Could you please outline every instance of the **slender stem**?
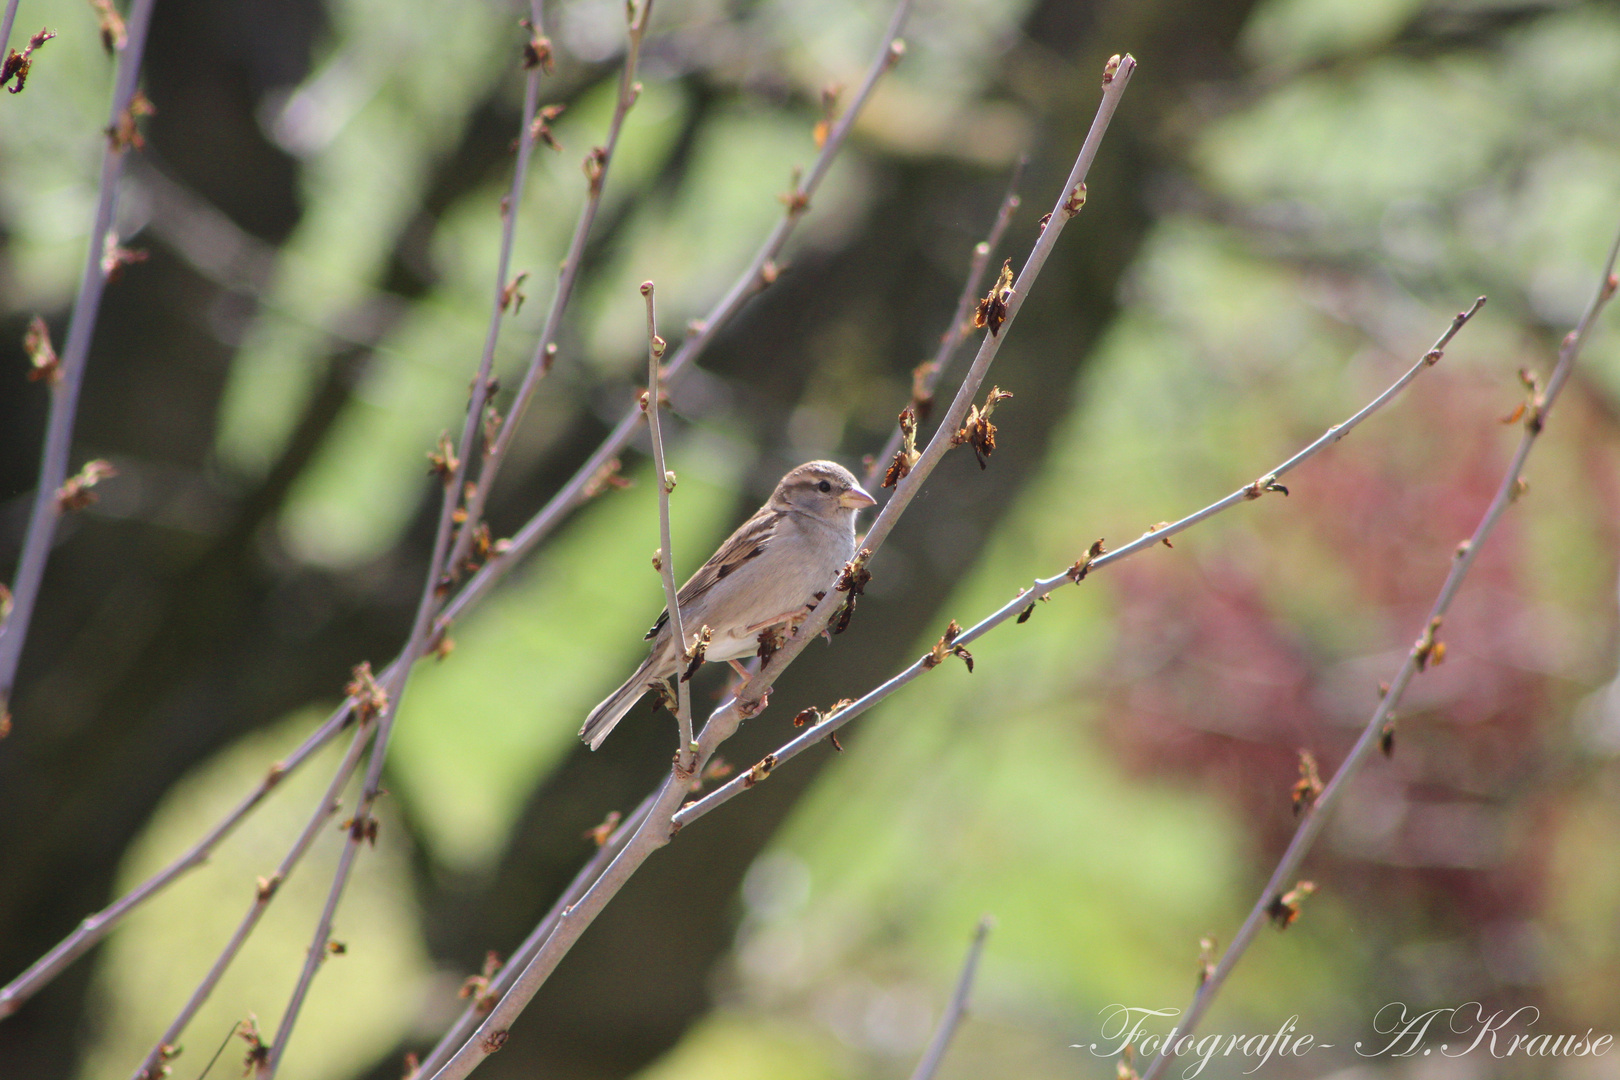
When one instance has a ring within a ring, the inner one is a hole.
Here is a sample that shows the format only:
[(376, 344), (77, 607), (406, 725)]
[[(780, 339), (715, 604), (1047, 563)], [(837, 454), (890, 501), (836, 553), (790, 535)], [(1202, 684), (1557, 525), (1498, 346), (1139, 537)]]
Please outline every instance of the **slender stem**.
[(995, 921), (987, 915), (981, 917), (958, 979), (954, 993), (922, 1059), (913, 1073), (911, 1080), (932, 1080), (940, 1065), (950, 1042), (966, 1013), (969, 1005), (969, 999), (978, 964), (988, 935)]
[(3, 16), (0, 16), (0, 59), (6, 55), (9, 44), (9, 38), (14, 26), (20, 0), (7, 0)]
[[(1200, 985), (1179, 1027), (1183, 1034), (1191, 1034), (1284, 893), (1292, 886), (1296, 874), (1352, 779), (1370, 757), (1409, 684), (1427, 665), (1439, 626), (1486, 540), (1517, 495), (1523, 467), (1569, 374), (1599, 312), (1616, 291), (1614, 272), (1620, 245), (1617, 235), (1602, 273), (1598, 289), (1574, 331), (1565, 338), (1546, 390), (1528, 411), (1518, 447), (1495, 494), (1471, 537), (1458, 550), (1446, 579), (1430, 611), (1423, 634), (1412, 648), (1356, 743), (1304, 817), (1261, 894), (1209, 977)], [(1143, 1080), (1156, 1080), (1171, 1059), (1158, 1054), (1145, 1072)]]
[[(61, 512), (56, 495), (67, 477), (77, 403), (107, 277), (103, 264), (104, 249), (115, 219), (120, 176), (130, 145), (123, 139), (104, 135), (106, 146), (103, 155), (97, 203), (85, 263), (53, 389), (39, 477), (27, 531), (12, 588), (13, 610), (0, 627), (0, 719), (4, 718)], [(134, 96), (154, 0), (133, 0), (127, 20), (127, 39), (119, 60), (107, 131), (116, 131)], [(8, 36), (15, 5), (6, 12)]]
[[(302, 969), (261, 1073), (266, 1079), (275, 1075), (314, 977), (326, 955), (333, 919), (362, 844), (375, 841), (376, 822), (370, 814), (381, 789), (381, 777), (397, 712), (407, 686), (411, 667), (427, 650), (436, 616), (451, 573), (451, 537), (462, 489), (490, 393), (494, 351), (507, 300), (506, 295), (517, 209), (535, 139), (533, 123), (538, 107), (539, 83), (544, 69), (538, 65), (530, 69), (525, 82), (524, 107), (511, 192), (506, 202), (491, 321), (454, 460), (444, 460), (445, 490), (424, 586), (406, 645), (380, 682), (386, 697), (378, 717), (377, 731), (352, 825)], [(540, 32), (540, 2), (532, 0), (531, 17), (536, 34)], [(470, 520), (462, 532), (471, 531)]]
[(341, 792), (355, 772), (366, 744), (375, 730), (369, 719), (360, 724), (322, 799), (272, 877), (260, 881), (256, 889), (255, 899), (227, 944), (173, 1021), (133, 1074), (132, 1080), (160, 1080), (166, 1071), (164, 1064), (172, 1053), (186, 1027), (206, 1001), (297, 864), (310, 848), (320, 831), (339, 810)]
[[(472, 1035), (434, 1075), (435, 1080), (453, 1080), (469, 1075), (484, 1059), (504, 1045), (510, 1027), (582, 933), (652, 853), (670, 841), (679, 827), (672, 819), (689, 790), (688, 775), (678, 762), (659, 788), (648, 816), (619, 854), (576, 904), (563, 910), (554, 928), (510, 988)], [(700, 772), (723, 741), (735, 732), (746, 712), (755, 713), (772, 677), (785, 667), (784, 654), (790, 661), (826, 622), (838, 600), (830, 596), (818, 605), (804, 629), (747, 682), (738, 696), (715, 709), (698, 738), (694, 772)], [(940, 432), (867, 535), (866, 546), (874, 551), (886, 533), (878, 528), (888, 518), (890, 528), (909, 501), (910, 494), (944, 453), (950, 432), (960, 424), (968, 403), (996, 349), (987, 343), (964, 382)], [(1055, 218), (1085, 174), (1135, 63), (1126, 56), (1104, 94), (1104, 101), (1054, 213), (1054, 221), (1037, 245), (1018, 284), (1026, 293), (1061, 228)], [(1011, 303), (1002, 330), (1010, 323), (1018, 305)], [(762, 763), (743, 777), (757, 779)], [(898, 32), (898, 24), (891, 24), (891, 35)]]
[(558, 276), (556, 288), (534, 353), (504, 423), (492, 446), (487, 449), (477, 484), (467, 503), (467, 519), (457, 540), (452, 567), (459, 567), (467, 556), (472, 533), (482, 518), (483, 510), (516, 431), (538, 385), (551, 368), (556, 352), (555, 338), (582, 266), (585, 246), (600, 207), (605, 184), (627, 114), (639, 96), (641, 86), (635, 80), (641, 48), (653, 0), (642, 0), (638, 9), (632, 0), (625, 62), (621, 74), (617, 99), (604, 145), (587, 159), (588, 192)]
[[(768, 271), (810, 203), (880, 77), (897, 62), (904, 49), (897, 36), (914, 0), (899, 0), (877, 56), (848, 109), (833, 126), (819, 154), (787, 201), (787, 209), (748, 266), (666, 364), (662, 381), (672, 388), (725, 325), (767, 283)], [(643, 420), (639, 404), (629, 408), (606, 439), (568, 481), (511, 539), (506, 551), (487, 562), (447, 606), (441, 622), (451, 622), (492, 588), (496, 582), (574, 509), (588, 500), (593, 480), (628, 446)]]
[(472, 1002), (429, 1054), (420, 1062), (418, 1076), (432, 1076), (475, 1029), (491, 1003), (507, 992), (547, 939), (564, 911), (570, 909), (598, 879), (646, 819), (654, 804), (657, 791), (646, 797), (632, 814), (620, 824), (588, 863), (580, 871), (541, 921), (512, 955), (490, 983), (487, 997)]
[[(660, 418), (660, 362), (666, 345), (657, 332), (654, 282), (648, 280), (640, 288), (646, 304), (649, 345), (647, 413), (657, 479), (661, 545), (659, 567), (666, 597), (666, 606), (678, 656), (688, 647), (674, 578), (670, 513), (671, 475), (667, 470)], [(689, 684), (682, 671), (678, 671), (676, 681), (678, 731), (679, 735), (678, 758), (685, 770), (690, 771), (694, 760)]]
[(127, 914), (185, 872), (206, 862), (214, 849), (275, 788), (336, 735), (349, 721), (349, 703), (344, 704), (288, 757), (272, 765), (257, 787), (184, 853), (108, 907), (84, 919), (76, 930), (0, 991), (0, 1019), (10, 1015), (65, 968), (107, 935)]
[[(764, 268), (779, 254), (836, 156), (879, 77), (893, 66), (899, 55), (897, 34), (912, 0), (901, 0), (870, 71), (850, 106), (830, 132), (817, 159), (796, 190), (785, 215), (772, 230), (752, 262), (702, 322), (699, 332), (687, 338), (664, 370), (666, 386), (697, 359), (721, 329), (762, 285)], [(586, 501), (591, 479), (629, 444), (640, 422), (640, 408), (632, 408), (574, 476), (513, 538), (509, 550), (487, 562), (449, 604), (436, 625), (441, 630), (484, 598), (509, 569), (537, 545), (572, 510)], [(179, 874), (202, 860), (181, 863), (186, 857), (100, 915), (85, 921), (95, 923), (89, 939), (81, 939), (84, 927), (59, 948), (75, 946), (12, 1002), (13, 1009), (109, 931), (114, 923)], [(237, 815), (221, 823), (198, 847), (204, 856), (218, 838), (228, 832), (258, 800), (250, 795)], [(346, 702), (316, 737), (322, 745), (335, 729), (330, 726), (353, 702)], [(0, 1019), (6, 1015), (7, 996), (22, 980), (0, 992)], [(389, 685), (403, 654), (378, 679)], [(531, 0), (535, 27), (540, 28), (538, 0)], [(509, 430), (516, 421), (509, 418), (503, 429)]]
[[(1467, 311), (1459, 314), (1432, 348), (1378, 397), (1343, 423), (1330, 427), (1325, 434), (1261, 479), (1171, 524), (1155, 530), (1115, 551), (1082, 560), (1052, 578), (1036, 579), (1030, 589), (1022, 591), (991, 615), (955, 637), (952, 643), (966, 646), (1014, 616), (1019, 616), (1051, 593), (1121, 559), (1140, 552), (1235, 505), (1251, 500), (1266, 491), (1265, 482), (1282, 476), (1337, 441), (1388, 402), (1424, 370), (1438, 360), (1442, 349), (1484, 303), (1482, 297)], [(770, 754), (773, 768), (800, 754), (940, 662), (931, 651), (885, 682)], [(673, 818), (677, 828), (701, 817), (754, 785), (759, 779), (745, 772), (702, 799), (683, 807)]]
[[(861, 542), (864, 550), (874, 554), (951, 445), (984, 378), (1068, 219), (1074, 215), (1073, 204), (1137, 64), (1128, 54), (1120, 59), (1115, 72), (1106, 84), (1098, 110), (1062, 191), (1012, 289), (998, 333), (987, 333), (945, 416), (917, 462), (900, 482)], [(817, 605), (794, 636), (744, 684), (728, 707), (735, 713), (752, 713), (771, 687), (773, 681), (825, 628), (844, 598), (832, 590)]]
[[(1014, 171), (1007, 190), (987, 237), (975, 246), (966, 279), (947, 329), (942, 335), (934, 358), (923, 367), (918, 378), (921, 395), (914, 394), (913, 407), (917, 407), (920, 398), (931, 401), (933, 390), (949, 365), (959, 346), (969, 335), (972, 328), (968, 318), (978, 298), (984, 274), (992, 254), (998, 246), (1013, 215), (1021, 204), (1017, 189), (1025, 163), (1022, 158)], [(901, 447), (904, 437), (897, 426), (884, 447), (873, 459), (864, 479), (867, 490), (876, 490), (890, 462)]]

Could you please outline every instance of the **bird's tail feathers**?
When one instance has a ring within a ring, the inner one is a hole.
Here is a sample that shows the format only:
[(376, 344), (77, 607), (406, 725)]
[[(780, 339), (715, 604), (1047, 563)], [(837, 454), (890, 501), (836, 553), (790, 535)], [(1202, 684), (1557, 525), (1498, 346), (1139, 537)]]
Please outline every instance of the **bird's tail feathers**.
[(588, 716), (579, 732), (579, 736), (594, 752), (623, 717), (649, 690), (651, 681), (651, 657), (636, 670), (629, 679), (597, 706)]

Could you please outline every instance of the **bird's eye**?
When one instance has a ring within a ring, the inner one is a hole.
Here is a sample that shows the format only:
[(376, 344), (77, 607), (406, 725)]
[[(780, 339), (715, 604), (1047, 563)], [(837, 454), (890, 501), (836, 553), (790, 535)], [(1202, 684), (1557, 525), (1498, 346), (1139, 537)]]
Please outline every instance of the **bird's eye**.
[(822, 480), (818, 485), (819, 492), (825, 493), (830, 492), (831, 488), (830, 482), (826, 480)]

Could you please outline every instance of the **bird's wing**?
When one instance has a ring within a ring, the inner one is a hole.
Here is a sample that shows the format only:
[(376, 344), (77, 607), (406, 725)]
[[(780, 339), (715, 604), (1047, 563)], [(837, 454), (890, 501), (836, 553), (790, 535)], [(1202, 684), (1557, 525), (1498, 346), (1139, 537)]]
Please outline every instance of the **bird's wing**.
[[(749, 560), (757, 557), (763, 553), (775, 535), (783, 517), (781, 512), (765, 507), (736, 530), (717, 551), (679, 590), (677, 598), (683, 610), (704, 595), (717, 583)], [(668, 622), (669, 615), (667, 607), (643, 639), (651, 641)]]

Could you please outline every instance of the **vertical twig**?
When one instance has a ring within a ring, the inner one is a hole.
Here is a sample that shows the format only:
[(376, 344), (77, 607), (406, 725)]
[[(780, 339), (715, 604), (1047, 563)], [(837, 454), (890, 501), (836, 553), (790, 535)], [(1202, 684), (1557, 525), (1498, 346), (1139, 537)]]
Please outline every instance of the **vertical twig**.
[[(50, 407), (38, 485), (12, 589), (13, 607), (10, 616), (0, 623), (0, 730), (4, 727), (17, 669), (62, 509), (57, 495), (67, 477), (78, 398), (108, 273), (103, 264), (104, 252), (115, 219), (119, 182), (125, 157), (132, 147), (120, 129), (134, 120), (128, 115), (135, 93), (154, 0), (134, 0), (127, 19), (127, 38), (119, 60), (102, 163), (96, 208), (86, 259), (56, 377), (52, 381)], [(8, 8), (7, 19), (15, 17), (14, 3)]]
[[(414, 662), (427, 652), (434, 620), (451, 578), (451, 539), (464, 481), (492, 387), (491, 374), (495, 344), (508, 299), (507, 288), (517, 209), (536, 135), (533, 124), (538, 106), (539, 83), (544, 69), (539, 57), (526, 55), (529, 68), (512, 190), (506, 202), (490, 329), (476, 375), (464, 424), (454, 456), (440, 461), (444, 493), (426, 578), (406, 646), (380, 682), (385, 699), (377, 719), (376, 735), (349, 834), (302, 969), (268, 1055), (259, 1072), (266, 1078), (275, 1076), (315, 973), (325, 958), (334, 917), (362, 843), (375, 843), (377, 824), (370, 812), (381, 792), (381, 777), (395, 718)], [(541, 0), (531, 0), (531, 31), (543, 35)], [(471, 532), (470, 520), (462, 532)]]
[(638, 98), (642, 88), (635, 78), (653, 0), (629, 0), (628, 43), (615, 106), (606, 140), (602, 148), (593, 149), (586, 159), (587, 195), (559, 273), (553, 297), (534, 352), (501, 430), (486, 451), (476, 486), (468, 500), (466, 521), (461, 530), (450, 565), (454, 574), (467, 557), (472, 534), (482, 519), (483, 510), (516, 431), (538, 385), (551, 368), (556, 352), (555, 338), (582, 266), (586, 242), (600, 207), (605, 184), (627, 114)]
[[(657, 480), (661, 543), (659, 565), (670, 623), (679, 656), (688, 648), (674, 579), (669, 500), (673, 485), (673, 475), (667, 469), (661, 430), (659, 400), (661, 390), (660, 367), (666, 344), (657, 332), (654, 282), (646, 281), (640, 288), (646, 304), (649, 346), (647, 414)], [(681, 770), (690, 773), (695, 761), (689, 685), (682, 671), (677, 670), (676, 684), (679, 742), (677, 757)]]
[(990, 915), (981, 917), (958, 979), (953, 995), (924, 1055), (913, 1074), (911, 1080), (932, 1080), (940, 1065), (950, 1042), (967, 1011), (972, 986), (981, 954), (994, 921)]
[[(1525, 413), (1523, 434), (1497, 491), (1471, 537), (1457, 548), (1452, 567), (1431, 609), (1423, 631), (1350, 752), (1308, 810), (1263, 891), (1211, 974), (1201, 983), (1179, 1028), (1190, 1035), (1265, 922), (1273, 917), (1325, 823), (1342, 798), (1350, 781), (1384, 738), (1386, 726), (1413, 678), (1426, 667), (1436, 646), (1437, 633), (1463, 581), (1485, 543), (1511, 503), (1518, 497), (1523, 467), (1569, 374), (1599, 312), (1616, 292), (1615, 264), (1620, 254), (1620, 237), (1617, 233), (1593, 297), (1575, 329), (1563, 341), (1555, 367), (1544, 392), (1534, 396)], [(1161, 1052), (1145, 1071), (1143, 1080), (1155, 1080), (1171, 1060)]]
[[(948, 367), (962, 341), (966, 340), (972, 328), (969, 317), (979, 297), (984, 273), (1013, 215), (1021, 204), (1017, 190), (1026, 161), (1021, 158), (1015, 168), (993, 224), (986, 238), (975, 246), (964, 285), (956, 304), (949, 327), (942, 335), (935, 356), (914, 373), (914, 392), (911, 407), (919, 412), (918, 424), (927, 419), (919, 413), (924, 403), (931, 403), (934, 389)], [(864, 485), (869, 491), (878, 489), (888, 464), (902, 445), (903, 434), (897, 426), (883, 448), (873, 459), (864, 479)]]

